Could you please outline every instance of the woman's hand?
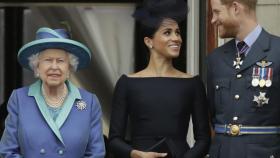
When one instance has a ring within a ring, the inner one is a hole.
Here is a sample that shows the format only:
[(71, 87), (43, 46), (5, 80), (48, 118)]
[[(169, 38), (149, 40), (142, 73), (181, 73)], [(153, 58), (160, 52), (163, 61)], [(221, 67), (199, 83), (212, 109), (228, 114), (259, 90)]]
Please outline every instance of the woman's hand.
[(166, 157), (167, 155), (167, 153), (163, 153), (151, 152), (145, 152), (137, 150), (132, 150), (130, 154), (131, 158), (157, 158)]

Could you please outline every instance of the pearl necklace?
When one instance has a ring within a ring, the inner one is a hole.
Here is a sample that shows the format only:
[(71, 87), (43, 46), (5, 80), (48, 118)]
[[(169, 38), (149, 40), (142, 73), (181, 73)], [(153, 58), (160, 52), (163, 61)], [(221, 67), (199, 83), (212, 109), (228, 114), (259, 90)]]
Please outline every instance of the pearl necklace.
[(63, 87), (63, 91), (62, 95), (54, 98), (51, 97), (46, 93), (44, 88), (42, 84), (42, 94), (48, 106), (52, 107), (53, 108), (60, 108), (62, 105), (67, 95), (68, 91), (67, 87), (65, 85), (65, 83)]

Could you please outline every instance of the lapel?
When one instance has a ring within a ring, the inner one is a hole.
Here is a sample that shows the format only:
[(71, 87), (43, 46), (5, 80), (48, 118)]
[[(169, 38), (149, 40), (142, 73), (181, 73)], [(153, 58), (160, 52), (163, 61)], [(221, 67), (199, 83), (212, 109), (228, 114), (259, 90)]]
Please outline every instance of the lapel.
[(63, 124), (66, 120), (70, 112), (74, 102), (75, 102), (75, 99), (81, 99), (81, 97), (78, 88), (75, 87), (71, 82), (67, 81), (66, 82), (69, 92), (67, 98), (64, 103), (63, 107), (56, 121), (54, 121), (49, 112), (49, 110), (45, 101), (41, 93), (41, 87), (42, 83), (41, 80), (39, 80), (33, 84), (29, 87), (29, 90), (28, 95), (34, 97), (38, 107), (42, 115), (51, 129), (63, 145), (64, 145), (64, 142), (59, 129), (60, 129)]
[(66, 121), (67, 117), (69, 114), (71, 110), (76, 99), (81, 99), (81, 96), (79, 91), (78, 88), (73, 85), (70, 81), (66, 81), (66, 83), (68, 90), (68, 95), (63, 105), (63, 107), (55, 122), (58, 128), (61, 128), (64, 122)]
[(235, 40), (234, 39), (228, 42), (228, 43), (224, 45), (224, 50), (223, 48), (222, 52), (223, 50), (222, 57), (226, 63), (227, 64), (234, 69), (233, 64), (234, 59), (235, 61), (236, 56), (236, 52), (237, 52), (235, 44)]
[(248, 54), (245, 58), (241, 67), (242, 68), (238, 70), (238, 73), (246, 69), (252, 65), (259, 61), (267, 56), (267, 53), (266, 53), (270, 48), (270, 35), (264, 30), (262, 30), (261, 34), (252, 46), (248, 53)]

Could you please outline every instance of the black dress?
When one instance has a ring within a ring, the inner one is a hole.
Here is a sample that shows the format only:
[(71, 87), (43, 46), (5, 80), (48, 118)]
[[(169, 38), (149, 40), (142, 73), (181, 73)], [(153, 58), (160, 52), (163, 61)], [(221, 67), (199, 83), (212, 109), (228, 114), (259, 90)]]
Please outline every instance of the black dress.
[[(129, 158), (131, 150), (134, 149), (145, 151), (163, 138), (168, 138), (172, 144), (172, 152), (176, 154), (175, 158), (201, 158), (207, 153), (209, 145), (210, 137), (206, 97), (205, 93), (205, 89), (202, 82), (198, 76), (191, 78), (156, 77), (133, 78), (122, 75), (116, 84), (113, 101), (109, 137), (109, 143), (111, 151), (117, 156), (121, 158)], [(190, 148), (186, 141), (186, 138), (190, 116), (192, 116), (195, 143), (194, 147)], [(130, 131), (131, 139), (128, 144), (126, 140), (125, 142), (128, 118), (130, 121)]]

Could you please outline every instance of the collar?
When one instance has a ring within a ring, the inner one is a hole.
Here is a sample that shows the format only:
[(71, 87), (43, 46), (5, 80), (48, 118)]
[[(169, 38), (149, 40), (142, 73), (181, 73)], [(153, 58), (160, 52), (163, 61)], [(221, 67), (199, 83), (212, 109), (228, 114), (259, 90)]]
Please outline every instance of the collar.
[[(249, 46), (250, 49), (251, 47), (260, 35), (262, 30), (262, 27), (259, 25), (257, 25), (254, 29), (254, 30), (249, 33), (245, 38), (243, 41)], [(239, 43), (240, 41), (236, 39), (235, 42), (237, 46), (238, 41)]]
[[(65, 81), (65, 82), (68, 89), (68, 95), (71, 96), (76, 99), (81, 99), (81, 96), (79, 90), (76, 86), (72, 85), (74, 84), (68, 80)], [(29, 87), (28, 96), (31, 96), (42, 95), (41, 90), (42, 81), (40, 80), (38, 80)]]

